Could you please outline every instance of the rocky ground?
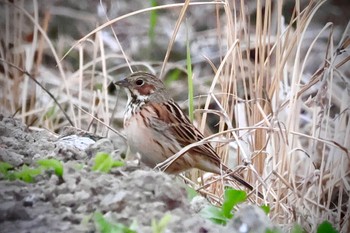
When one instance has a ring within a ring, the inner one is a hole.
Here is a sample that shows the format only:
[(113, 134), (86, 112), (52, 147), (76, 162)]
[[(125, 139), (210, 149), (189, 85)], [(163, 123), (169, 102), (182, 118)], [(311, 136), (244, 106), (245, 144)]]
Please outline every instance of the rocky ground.
[(0, 178), (0, 232), (98, 232), (94, 219), (94, 213), (101, 212), (108, 221), (131, 226), (138, 232), (159, 232), (152, 229), (152, 221), (159, 221), (167, 214), (171, 217), (164, 232), (235, 232), (236, 227), (234, 222), (225, 227), (213, 223), (203, 218), (195, 211), (194, 202), (190, 202), (183, 184), (173, 176), (169, 176), (163, 173), (128, 165), (118, 168), (113, 168), (110, 173), (95, 172), (91, 169), (96, 151), (105, 151), (115, 155), (117, 149), (109, 139), (98, 139), (73, 135), (62, 137), (55, 136), (44, 130), (32, 130), (18, 120), (0, 116), (0, 161), (7, 162), (16, 167), (26, 164), (34, 167), (38, 158), (54, 158), (63, 162), (64, 171), (62, 180), (50, 172), (37, 176), (34, 183), (27, 183), (20, 180), (11, 181)]

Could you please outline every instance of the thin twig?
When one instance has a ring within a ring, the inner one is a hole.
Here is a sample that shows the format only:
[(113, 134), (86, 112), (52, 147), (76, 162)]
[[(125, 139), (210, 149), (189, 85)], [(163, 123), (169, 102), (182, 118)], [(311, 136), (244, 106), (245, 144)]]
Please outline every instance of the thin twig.
[(67, 119), (71, 126), (74, 126), (73, 122), (64, 110), (60, 103), (57, 100), (43, 85), (39, 82), (27, 71), (19, 67), (14, 64), (7, 61), (1, 58), (0, 57), (0, 61), (7, 64), (21, 72), (26, 75), (39, 86), (49, 95), (62, 112), (64, 115), (66, 119)]

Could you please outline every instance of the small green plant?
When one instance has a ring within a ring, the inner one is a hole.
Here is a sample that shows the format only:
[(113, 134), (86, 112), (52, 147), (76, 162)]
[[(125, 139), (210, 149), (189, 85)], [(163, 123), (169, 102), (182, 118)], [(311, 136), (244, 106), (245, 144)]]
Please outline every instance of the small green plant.
[(267, 233), (280, 233), (282, 232), (278, 229), (268, 229), (264, 232)]
[(124, 166), (124, 162), (123, 161), (115, 160), (107, 153), (103, 152), (98, 152), (100, 153), (97, 153), (95, 158), (93, 167), (92, 168), (93, 171), (98, 171), (106, 173), (110, 172), (110, 171), (113, 167), (117, 167)]
[(270, 212), (270, 206), (266, 205), (263, 205), (259, 207), (266, 213), (264, 214), (268, 215)]
[(188, 186), (185, 186), (185, 187), (187, 194), (188, 199), (191, 200), (196, 196), (198, 195), (196, 190)]
[(39, 175), (43, 172), (41, 168), (31, 168), (26, 165), (23, 165), (20, 170), (16, 171), (12, 172), (14, 173), (9, 173), (9, 176), (10, 180), (18, 179), (28, 183), (30, 183), (34, 182), (35, 177)]
[(158, 223), (157, 221), (153, 219), (152, 222), (152, 232), (155, 233), (161, 233), (165, 232), (166, 228), (169, 223), (171, 219), (171, 215), (168, 213), (164, 215), (161, 220), (160, 219)]
[(1, 162), (0, 163), (0, 173), (3, 174), (4, 178), (10, 180), (14, 180), (18, 179), (28, 183), (31, 183), (35, 181), (35, 177), (43, 173), (44, 171), (52, 169), (58, 177), (62, 177), (63, 175), (63, 167), (60, 161), (53, 159), (45, 159), (41, 160), (38, 160), (37, 163), (40, 166), (36, 168), (31, 168), (26, 165), (24, 165), (19, 168), (15, 170), (13, 170), (13, 166), (7, 163)]
[(291, 229), (291, 233), (304, 233), (305, 232), (299, 224), (294, 224), (293, 228)]
[(4, 175), (6, 177), (8, 175), (8, 171), (14, 167), (8, 163), (4, 162), (0, 162), (0, 173)]
[(38, 160), (37, 162), (43, 170), (47, 170), (52, 169), (58, 177), (62, 177), (63, 175), (63, 166), (61, 162), (55, 159), (41, 159), (43, 160)]
[(333, 227), (331, 223), (327, 221), (323, 221), (318, 227), (317, 229), (317, 233), (338, 233), (338, 231)]
[(105, 219), (103, 215), (99, 212), (95, 212), (93, 217), (94, 221), (94, 223), (99, 232), (104, 233), (136, 233), (136, 231), (132, 230), (124, 225), (122, 224), (116, 223), (112, 223)]
[(209, 219), (215, 223), (223, 225), (226, 225), (227, 221), (231, 219), (233, 216), (232, 211), (235, 206), (240, 203), (245, 201), (247, 199), (247, 195), (245, 191), (230, 189), (232, 188), (229, 188), (225, 190), (224, 197), (224, 201), (221, 207), (212, 206), (212, 205), (208, 206), (202, 210), (201, 215), (206, 218)]
[[(317, 228), (317, 233), (338, 233), (338, 231), (333, 227), (331, 223), (327, 221), (323, 221)], [(292, 233), (303, 233), (307, 232), (298, 224), (295, 224), (292, 229), (291, 232)]]

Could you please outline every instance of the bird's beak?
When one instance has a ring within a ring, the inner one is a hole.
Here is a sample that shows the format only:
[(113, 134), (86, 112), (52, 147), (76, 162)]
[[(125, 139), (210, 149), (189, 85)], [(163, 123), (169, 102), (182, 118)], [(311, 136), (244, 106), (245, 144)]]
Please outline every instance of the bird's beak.
[(128, 87), (130, 84), (127, 79), (123, 79), (123, 80), (115, 82), (114, 84), (119, 86), (122, 87)]

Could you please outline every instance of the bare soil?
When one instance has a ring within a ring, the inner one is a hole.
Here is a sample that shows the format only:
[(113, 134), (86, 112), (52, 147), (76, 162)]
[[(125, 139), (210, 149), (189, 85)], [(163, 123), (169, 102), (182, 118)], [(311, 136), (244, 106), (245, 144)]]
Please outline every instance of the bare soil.
[(18, 120), (0, 116), (0, 160), (7, 162), (15, 166), (26, 164), (33, 167), (37, 159), (51, 157), (64, 162), (64, 169), (63, 181), (59, 179), (56, 175), (48, 173), (37, 177), (34, 183), (28, 183), (18, 180), (12, 181), (0, 180), (0, 232), (95, 232), (96, 228), (92, 216), (96, 212), (101, 212), (108, 219), (115, 223), (121, 223), (127, 226), (135, 224), (139, 232), (152, 232), (151, 223), (153, 219), (158, 221), (168, 212), (171, 216), (171, 220), (167, 227), (167, 232), (192, 232), (223, 232), (224, 228), (216, 225), (202, 218), (190, 208), (190, 203), (183, 185), (173, 177), (168, 175), (145, 168), (141, 170), (131, 166), (113, 169), (109, 174), (91, 171), (94, 156), (90, 155), (92, 151), (116, 150), (108, 139), (102, 139), (96, 143), (102, 147), (98, 148), (93, 144), (82, 150), (73, 145), (62, 143), (62, 138), (56, 137), (44, 130), (40, 131), (33, 131)]

